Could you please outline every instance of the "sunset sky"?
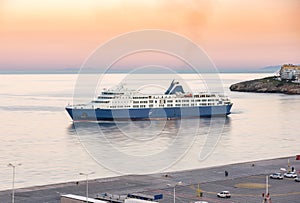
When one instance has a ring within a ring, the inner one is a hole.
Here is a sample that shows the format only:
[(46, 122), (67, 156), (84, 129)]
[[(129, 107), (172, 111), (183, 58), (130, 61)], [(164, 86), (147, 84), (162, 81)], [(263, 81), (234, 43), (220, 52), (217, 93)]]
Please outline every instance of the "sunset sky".
[(259, 68), (271, 65), (279, 65), (285, 63), (293, 63), (300, 64), (300, 0), (197, 0), (148, 0), (143, 1), (137, 0), (59, 0), (0, 0), (0, 70), (50, 70), (74, 68), (79, 68), (90, 53), (103, 43), (123, 33), (144, 29), (161, 29), (171, 31), (186, 36), (203, 48), (219, 69), (242, 69)]

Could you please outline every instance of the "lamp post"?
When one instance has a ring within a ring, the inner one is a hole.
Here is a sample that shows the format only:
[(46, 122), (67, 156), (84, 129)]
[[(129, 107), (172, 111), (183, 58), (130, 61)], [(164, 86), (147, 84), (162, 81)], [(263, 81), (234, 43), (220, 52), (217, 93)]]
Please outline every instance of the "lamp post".
[[(173, 202), (176, 203), (176, 186), (181, 185), (182, 185), (182, 182), (180, 181), (176, 183), (173, 187)], [(171, 184), (167, 184), (167, 186), (172, 187), (172, 185)]]
[(92, 172), (88, 173), (79, 173), (79, 175), (83, 175), (86, 176), (86, 202), (88, 203), (88, 176), (93, 174), (96, 172)]
[(12, 203), (14, 203), (14, 189), (15, 175), (15, 169), (17, 166), (21, 166), (21, 163), (15, 165), (11, 163), (10, 164), (9, 162), (8, 167), (12, 167), (13, 171), (13, 175), (12, 186)]

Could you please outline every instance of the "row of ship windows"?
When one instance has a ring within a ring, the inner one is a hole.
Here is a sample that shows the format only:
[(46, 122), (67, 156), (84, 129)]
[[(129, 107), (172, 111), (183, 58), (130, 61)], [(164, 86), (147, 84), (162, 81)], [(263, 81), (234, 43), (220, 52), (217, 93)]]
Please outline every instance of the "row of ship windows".
[(133, 103), (148, 103), (148, 101), (133, 101)]
[(130, 108), (130, 106), (110, 106), (110, 108)]
[(119, 92), (102, 92), (103, 95), (122, 95), (125, 93)]
[(114, 99), (116, 97), (107, 97), (99, 96), (96, 98), (101, 99)]
[[(176, 103), (193, 102), (205, 102), (209, 101), (207, 102), (219, 101), (219, 99), (197, 99), (195, 100), (175, 100)], [(148, 103), (148, 101), (133, 101), (133, 103)], [(175, 101), (173, 100), (169, 100), (165, 101), (164, 99), (163, 103), (167, 102), (168, 103), (172, 103)], [(158, 103), (158, 101), (157, 100), (153, 101), (154, 100), (149, 100), (149, 103)]]
[[(133, 99), (148, 99), (148, 97), (146, 97), (141, 96), (139, 97), (133, 97)], [(149, 97), (150, 99), (151, 97), (152, 96)]]
[[(205, 102), (209, 101), (207, 102), (220, 101), (217, 99), (201, 99), (203, 100), (197, 99), (199, 100), (175, 100), (176, 103), (193, 102)], [(108, 103), (111, 101), (103, 101), (95, 100), (94, 103)], [(133, 101), (134, 104), (141, 103), (148, 103), (148, 101)], [(129, 103), (126, 101), (118, 101), (116, 102), (112, 102), (115, 103)], [(158, 103), (158, 102), (156, 99), (155, 101), (151, 100), (150, 99), (149, 103)], [(174, 100), (167, 100), (167, 103), (173, 103)], [(165, 103), (165, 100), (162, 102)]]
[[(207, 95), (194, 95), (195, 98), (212, 97), (214, 97), (217, 95), (213, 94), (209, 94)], [(149, 96), (150, 100), (152, 98), (156, 99), (163, 98), (172, 98), (172, 96), (152, 96), (154, 97)], [(188, 97), (192, 97), (192, 94), (188, 95), (184, 95), (182, 96)], [(136, 98), (134, 97), (133, 97), (134, 99)]]
[[(157, 99), (166, 99), (174, 97), (172, 96), (152, 96), (154, 97), (150, 96), (149, 97), (147, 96), (135, 96), (131, 98), (136, 99), (152, 99), (150, 98)], [(211, 95), (194, 95), (195, 98), (213, 97), (217, 96), (213, 94)], [(111, 99), (115, 97), (99, 96), (98, 95), (98, 99)], [(116, 95), (118, 94), (108, 93), (105, 95)], [(130, 97), (129, 97), (123, 97), (121, 98), (130, 99)], [(191, 96), (192, 95), (188, 96), (191, 97)]]
[(215, 97), (215, 95), (194, 95), (194, 97), (198, 98), (201, 97), (199, 98), (206, 97)]
[[(190, 104), (175, 104), (175, 107), (182, 107), (195, 106), (194, 104), (188, 105)], [(110, 108), (130, 108), (130, 106), (110, 106)], [(134, 105), (131, 107), (136, 108), (146, 108), (146, 105)], [(205, 106), (213, 105), (213, 103), (200, 103), (200, 105)], [(167, 104), (167, 107), (174, 107), (174, 105), (172, 104)], [(150, 108), (154, 107), (154, 106), (150, 104), (149, 107)], [(164, 105), (159, 105), (160, 107), (164, 107)]]
[[(153, 96), (145, 97), (133, 97), (133, 99), (146, 99), (150, 98), (151, 100), (151, 98), (155, 99), (166, 98), (172, 98), (172, 96), (165, 95), (163, 96), (155, 96), (151, 97)], [(210, 94), (212, 95), (194, 95), (194, 97), (199, 98), (209, 97), (213, 97), (217, 96), (214, 94)], [(191, 97), (193, 95), (186, 95), (187, 97)]]
[(96, 103), (109, 103), (111, 101), (102, 101), (101, 101), (96, 100), (92, 102)]

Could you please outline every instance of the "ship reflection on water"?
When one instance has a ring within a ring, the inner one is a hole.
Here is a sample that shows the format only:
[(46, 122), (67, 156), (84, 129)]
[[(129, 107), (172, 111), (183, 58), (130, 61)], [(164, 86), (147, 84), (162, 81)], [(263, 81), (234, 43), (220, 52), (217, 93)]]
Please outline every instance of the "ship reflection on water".
[(198, 153), (194, 158), (195, 160), (204, 159), (213, 151), (220, 137), (230, 129), (230, 117), (219, 117), (170, 120), (133, 121), (103, 122), (76, 122), (69, 126), (68, 130), (69, 134), (77, 136), (85, 149), (94, 159), (103, 166), (111, 170), (124, 174), (130, 173), (141, 174), (160, 171), (170, 167), (182, 159), (190, 159), (189, 155), (189, 151), (197, 151)]

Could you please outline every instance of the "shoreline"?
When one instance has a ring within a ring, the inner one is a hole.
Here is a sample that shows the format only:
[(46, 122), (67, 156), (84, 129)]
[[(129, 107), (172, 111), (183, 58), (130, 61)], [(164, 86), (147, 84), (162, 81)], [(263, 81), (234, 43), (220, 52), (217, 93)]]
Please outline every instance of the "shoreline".
[(290, 81), (280, 80), (278, 80), (278, 77), (274, 76), (270, 76), (272, 77), (267, 77), (258, 79), (250, 80), (237, 83), (231, 85), (229, 88), (231, 91), (244, 92), (265, 93), (278, 93), (290, 95), (300, 95), (300, 84), (298, 83), (294, 83)]
[[(264, 159), (260, 159), (251, 161), (240, 162), (234, 163), (224, 164), (199, 168), (191, 169), (187, 169), (175, 171), (160, 172), (156, 173), (144, 174), (125, 174), (127, 175), (122, 174), (117, 176), (104, 177), (94, 178), (90, 178), (89, 181), (91, 181), (106, 182), (107, 180), (118, 179), (121, 177), (130, 176), (142, 176), (153, 175), (157, 175), (161, 174), (162, 176), (168, 174), (186, 173), (199, 170), (206, 170), (213, 169), (221, 167), (227, 167), (235, 165), (247, 164), (251, 164), (256, 162), (267, 161), (277, 160), (286, 159), (292, 159), (296, 157), (292, 156), (285, 156), (283, 157), (277, 157)], [(84, 183), (87, 181), (83, 180), (75, 180), (71, 181), (70, 179), (70, 181), (47, 184), (35, 185), (16, 188), (15, 186), (15, 190), (29, 191), (33, 189), (54, 188), (67, 186), (72, 185), (76, 182), (80, 182)], [(12, 189), (6, 188), (8, 189), (0, 189), (0, 192), (10, 191)]]
[[(188, 190), (189, 193), (193, 185), (201, 183), (202, 187), (207, 185), (214, 184), (218, 190), (227, 189), (224, 185), (230, 187), (230, 191), (236, 189), (228, 184), (224, 184), (224, 181), (236, 181), (251, 177), (264, 176), (275, 172), (279, 172), (280, 168), (287, 168), (289, 159), (291, 165), (298, 170), (300, 169), (300, 161), (295, 160), (295, 156), (290, 156), (271, 159), (267, 159), (256, 161), (252, 161), (219, 166), (164, 173), (157, 173), (145, 175), (126, 175), (114, 177), (93, 179), (89, 179), (90, 197), (94, 197), (98, 194), (109, 192), (107, 193), (122, 195), (136, 192), (149, 194), (161, 192), (166, 196), (166, 199), (159, 202), (167, 202), (172, 196), (168, 192), (173, 190), (167, 186), (181, 181), (183, 184), (182, 188)], [(23, 202), (59, 202), (60, 194), (73, 194), (85, 196), (85, 181), (75, 181), (46, 185), (19, 188), (15, 190), (17, 200)], [(4, 190), (0, 192), (1, 201), (8, 202), (11, 196), (11, 190)], [(204, 195), (208, 197), (212, 196), (212, 191), (209, 192), (205, 190), (215, 190), (214, 189), (205, 189)], [(228, 177), (224, 176), (224, 171), (228, 171), (229, 173)], [(244, 192), (252, 192), (250, 189)], [(260, 181), (265, 181), (265, 179), (260, 179)], [(298, 187), (300, 191), (300, 183)]]

